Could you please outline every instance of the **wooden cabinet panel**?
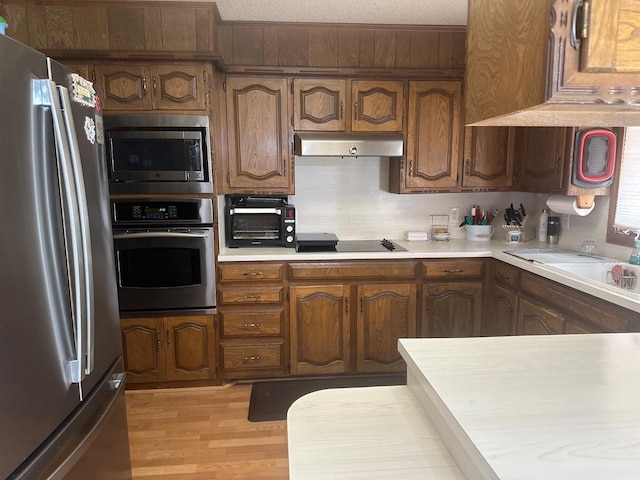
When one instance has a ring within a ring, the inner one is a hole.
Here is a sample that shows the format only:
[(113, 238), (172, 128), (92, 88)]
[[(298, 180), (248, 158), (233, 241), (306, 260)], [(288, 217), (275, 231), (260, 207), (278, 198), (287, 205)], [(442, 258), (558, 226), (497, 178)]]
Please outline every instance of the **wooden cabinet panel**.
[(166, 331), (167, 359), (167, 380), (191, 380), (215, 378), (214, 328), (211, 316), (192, 316), (188, 317), (168, 317), (163, 320)]
[(519, 286), (520, 282), (520, 269), (511, 265), (498, 261), (494, 261), (494, 278), (496, 282), (500, 283), (513, 290), (517, 290)]
[(133, 111), (143, 111), (152, 109), (152, 98), (150, 92), (151, 74), (148, 66), (128, 64), (128, 65), (95, 65), (96, 81), (103, 89), (103, 108), (108, 111), (112, 110)]
[(514, 167), (515, 129), (505, 127), (466, 127), (465, 132), (464, 150), (465, 148), (462, 184), (462, 188), (501, 188), (511, 187), (513, 183)]
[(346, 87), (347, 81), (343, 79), (293, 79), (293, 89), (294, 129), (304, 131), (346, 131), (346, 114), (345, 110), (346, 100)]
[(137, 383), (210, 379), (216, 378), (213, 316), (212, 315), (193, 316), (121, 319), (121, 329), (123, 341), (123, 358), (128, 382)]
[(344, 285), (325, 285), (321, 286), (290, 286), (291, 363), (291, 374), (347, 373), (351, 367), (350, 332), (350, 296), (349, 287)]
[(483, 289), (481, 282), (430, 282), (424, 286), (422, 337), (467, 337), (480, 335), (481, 331)]
[(482, 335), (493, 336), (514, 335), (517, 315), (518, 297), (517, 293), (495, 284), (492, 299), (492, 307), (489, 318), (484, 318), (482, 322)]
[(237, 336), (241, 337), (246, 336), (266, 336), (270, 335), (279, 336), (284, 333), (284, 308), (275, 308), (271, 309), (263, 308), (257, 311), (255, 310), (235, 310), (227, 311), (223, 309), (219, 314), (221, 329), (220, 333), (221, 337), (233, 336)]
[(516, 162), (518, 166), (518, 186), (523, 191), (549, 193), (562, 192), (564, 184), (565, 163), (569, 163), (567, 158), (566, 145), (568, 128), (542, 127), (516, 128)]
[[(397, 171), (389, 175), (392, 183), (400, 182), (400, 186), (392, 186), (393, 190), (410, 191), (419, 191), (437, 189), (452, 189), (458, 185), (458, 171), (460, 160), (462, 91), (460, 82), (409, 81), (409, 90), (406, 153), (406, 165), (396, 182)], [(397, 169), (397, 165), (393, 161), (390, 167)]]
[(134, 319), (121, 319), (121, 330), (123, 346), (123, 353), (124, 367), (127, 373), (127, 382), (133, 383), (157, 382), (166, 380), (166, 351), (164, 347), (164, 331), (161, 319), (151, 318), (138, 318)]
[(330, 279), (341, 278), (347, 278), (351, 279), (372, 277), (393, 278), (412, 278), (416, 276), (416, 261), (410, 261), (393, 262), (387, 261), (377, 262), (375, 261), (366, 261), (362, 262), (340, 262), (312, 263), (308, 262), (292, 263), (289, 264), (289, 275), (292, 280)]
[(355, 132), (369, 132), (374, 131), (401, 132), (403, 127), (404, 109), (404, 81), (380, 81), (354, 80), (351, 82), (352, 92), (353, 113), (351, 124), (351, 130)]
[(370, 285), (358, 286), (357, 291), (358, 302), (356, 352), (357, 350), (357, 372), (401, 371), (407, 368), (398, 351), (397, 344), (399, 338), (416, 337), (416, 286), (412, 284), (400, 284), (398, 285)]
[(228, 156), (226, 163), (227, 193), (248, 193), (271, 192), (293, 193), (293, 162), (290, 150), (289, 110), (286, 78), (268, 78), (226, 77)]
[(271, 343), (273, 344), (262, 343), (258, 345), (228, 345), (223, 343), (221, 346), (222, 364), (223, 368), (230, 371), (237, 370), (281, 369), (284, 356), (283, 353), (283, 342)]
[(240, 262), (242, 263), (231, 263), (233, 264), (221, 263), (218, 264), (218, 269), (220, 281), (227, 282), (237, 281), (242, 282), (269, 281), (270, 280), (283, 280), (284, 264), (252, 263)]
[(453, 260), (433, 260), (422, 262), (423, 276), (428, 278), (447, 277), (481, 277), (483, 272), (484, 260), (480, 259), (476, 260), (468, 259), (457, 259)]
[(593, 324), (593, 323), (576, 318), (570, 317), (566, 317), (564, 324), (564, 334), (575, 334), (598, 333), (606, 333), (609, 331), (600, 325)]
[(160, 66), (154, 67), (152, 75), (153, 99), (153, 108), (163, 110), (206, 110), (206, 83), (208, 79), (204, 66), (199, 65), (179, 66), (179, 70), (174, 66)]
[(518, 312), (516, 324), (516, 334), (522, 335), (559, 334), (563, 332), (563, 319), (562, 315), (549, 308), (544, 307), (522, 297), (519, 302)]
[(218, 301), (222, 304), (275, 304), (280, 304), (283, 300), (283, 287), (278, 285), (259, 287), (230, 287), (225, 285), (218, 288)]

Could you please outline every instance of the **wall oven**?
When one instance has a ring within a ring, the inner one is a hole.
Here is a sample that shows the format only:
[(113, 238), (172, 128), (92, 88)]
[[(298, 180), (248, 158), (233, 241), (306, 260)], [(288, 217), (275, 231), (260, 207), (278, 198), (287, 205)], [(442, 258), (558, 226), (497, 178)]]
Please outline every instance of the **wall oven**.
[(116, 200), (112, 201), (113, 230), (119, 303), (122, 312), (171, 310), (208, 309), (216, 308), (215, 289), (213, 207), (211, 199), (154, 199)]
[(110, 190), (111, 194), (126, 193), (157, 193), (161, 194), (184, 193), (213, 193), (210, 167), (209, 120), (207, 116), (147, 114), (145, 115), (105, 115), (104, 121), (110, 182)]

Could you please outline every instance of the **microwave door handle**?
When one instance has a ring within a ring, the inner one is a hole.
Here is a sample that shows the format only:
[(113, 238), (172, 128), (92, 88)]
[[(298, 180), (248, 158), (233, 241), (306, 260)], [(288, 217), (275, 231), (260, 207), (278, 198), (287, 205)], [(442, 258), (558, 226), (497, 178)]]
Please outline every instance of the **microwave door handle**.
[(89, 221), (88, 204), (83, 171), (78, 142), (77, 132), (72, 113), (71, 102), (67, 88), (59, 85), (57, 87), (60, 96), (62, 112), (64, 118), (73, 169), (73, 179), (75, 186), (79, 214), (81, 241), (84, 262), (83, 279), (85, 290), (85, 298), (83, 315), (85, 332), (83, 338), (84, 342), (83, 349), (86, 360), (85, 371), (87, 375), (94, 370), (95, 330), (94, 283), (92, 249)]
[(69, 362), (71, 383), (81, 383), (85, 374), (82, 341), (84, 332), (82, 326), (82, 308), (85, 298), (83, 293), (84, 285), (82, 278), (82, 252), (79, 213), (77, 203), (77, 197), (73, 180), (73, 172), (62, 112), (55, 83), (49, 80), (38, 80), (43, 94), (43, 104), (51, 107), (56, 150), (58, 154), (58, 167), (60, 175), (63, 215), (65, 219), (65, 238), (68, 245), (69, 285), (71, 297), (71, 313), (74, 331), (71, 335), (71, 340), (75, 350), (75, 358)]
[(209, 232), (134, 232), (132, 233), (124, 233), (114, 234), (113, 237), (115, 239), (125, 239), (148, 238), (209, 238)]

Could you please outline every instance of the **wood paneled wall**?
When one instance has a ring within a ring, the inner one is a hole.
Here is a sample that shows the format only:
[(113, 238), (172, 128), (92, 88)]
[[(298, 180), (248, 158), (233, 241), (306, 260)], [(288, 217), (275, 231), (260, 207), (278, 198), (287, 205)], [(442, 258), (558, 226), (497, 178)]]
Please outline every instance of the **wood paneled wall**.
[(214, 53), (217, 49), (215, 43), (217, 22), (215, 16), (217, 12), (215, 4), (201, 3), (154, 2), (82, 1), (34, 1), (14, 0), (1, 2), (0, 12), (8, 21), (7, 35), (40, 50), (164, 52)]

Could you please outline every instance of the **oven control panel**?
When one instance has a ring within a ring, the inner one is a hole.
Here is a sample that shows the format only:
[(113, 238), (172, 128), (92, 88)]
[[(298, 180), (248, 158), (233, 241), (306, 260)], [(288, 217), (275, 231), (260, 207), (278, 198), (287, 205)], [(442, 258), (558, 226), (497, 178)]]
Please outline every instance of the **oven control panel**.
[(138, 226), (154, 224), (161, 225), (209, 225), (213, 223), (213, 207), (210, 199), (162, 200), (146, 200), (139, 199), (135, 200), (116, 200), (112, 201), (113, 226)]
[(178, 209), (176, 205), (160, 205), (156, 206), (152, 205), (131, 205), (131, 215), (133, 220), (170, 220), (178, 218)]

